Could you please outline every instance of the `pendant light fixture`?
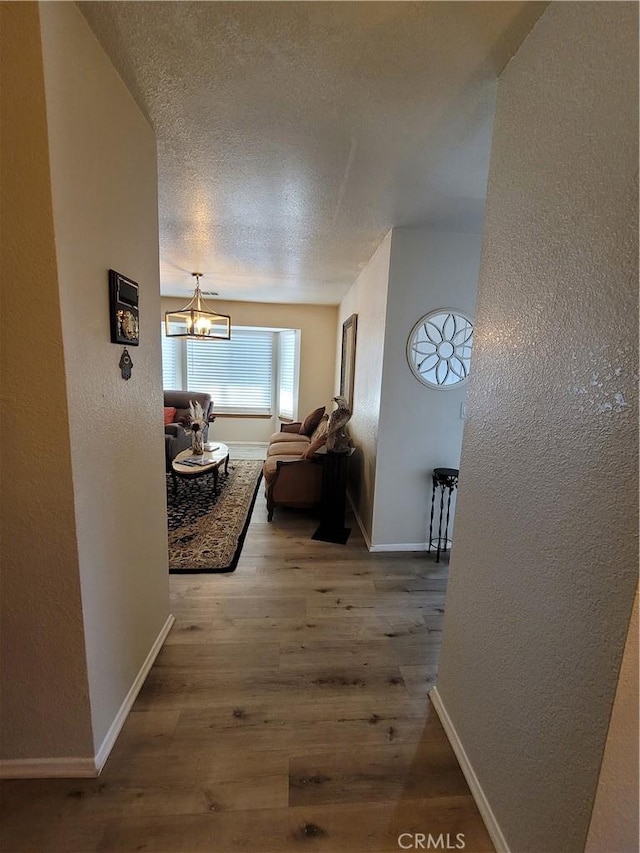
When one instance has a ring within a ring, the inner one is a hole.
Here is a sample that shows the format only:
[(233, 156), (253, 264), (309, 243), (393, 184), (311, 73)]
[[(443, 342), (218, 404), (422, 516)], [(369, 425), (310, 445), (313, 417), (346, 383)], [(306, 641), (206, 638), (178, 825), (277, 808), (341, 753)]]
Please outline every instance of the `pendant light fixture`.
[(175, 312), (169, 311), (165, 313), (165, 333), (167, 337), (179, 337), (206, 340), (229, 340), (231, 336), (230, 329), (230, 316), (217, 313), (209, 308), (202, 295), (199, 282), (203, 274), (198, 272), (191, 273), (196, 279), (194, 296), (185, 307)]

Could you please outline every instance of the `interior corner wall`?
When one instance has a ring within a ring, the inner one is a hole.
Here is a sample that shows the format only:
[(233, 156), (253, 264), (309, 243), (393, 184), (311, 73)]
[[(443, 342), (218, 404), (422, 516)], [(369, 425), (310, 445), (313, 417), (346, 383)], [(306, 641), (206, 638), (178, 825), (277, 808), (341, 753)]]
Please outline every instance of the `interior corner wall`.
[(635, 851), (640, 849), (639, 836), (639, 711), (639, 639), (638, 592), (636, 592), (608, 733), (585, 851), (589, 853), (609, 853), (613, 851)]
[[(76, 542), (68, 415), (50, 183), (44, 85), (37, 4), (4, 2), (0, 4), (2, 145), (1, 150), (1, 208), (2, 326), (0, 372), (2, 391), (2, 443), (0, 505), (2, 550), (0, 642), (0, 760), (65, 759), (92, 756), (92, 738)], [(30, 298), (36, 300), (39, 319), (35, 336), (30, 333), (25, 307)], [(54, 442), (44, 438), (43, 418), (48, 422)]]
[[(264, 303), (215, 299), (212, 303), (218, 311), (231, 316), (231, 325), (299, 329), (300, 333), (300, 361), (298, 407), (298, 418), (302, 419), (319, 406), (326, 405), (328, 412), (332, 407), (335, 363), (334, 362), (337, 307), (321, 305)], [(274, 415), (271, 419), (218, 417), (209, 432), (212, 439), (223, 441), (248, 442), (267, 442), (270, 435), (280, 429), (280, 420)], [(181, 309), (190, 297), (186, 294), (182, 299), (162, 298), (162, 322), (165, 311)]]
[[(408, 365), (406, 347), (409, 335), (416, 322), (429, 311), (446, 308), (457, 309), (473, 319), (480, 266), (481, 236), (436, 232), (425, 227), (395, 228), (392, 234), (378, 444), (378, 458), (372, 544), (376, 548), (421, 549), (428, 543), (433, 467), (459, 468), (463, 428), (461, 408), (467, 397), (467, 385), (442, 390), (427, 388), (415, 378)], [(453, 528), (453, 514), (449, 526), (449, 536)], [(452, 513), (456, 510), (454, 494)]]
[(465, 424), (455, 539), (452, 552), (438, 693), (509, 848), (518, 852), (577, 853), (584, 849), (638, 574), (637, 390), (638, 242), (638, 7), (634, 3), (551, 3), (506, 70), (498, 86), (467, 420)]
[[(156, 154), (154, 134), (74, 3), (40, 3), (54, 221), (71, 444), (71, 456), (84, 628), (95, 752), (99, 750), (112, 723), (168, 618), (168, 573), (160, 347), (157, 320), (160, 311)], [(134, 367), (130, 381), (123, 381), (118, 365), (124, 347), (110, 343), (108, 271), (111, 267), (139, 283), (140, 345), (128, 347)]]
[(335, 393), (339, 393), (341, 361), (342, 323), (353, 314), (357, 315), (356, 350), (353, 412), (349, 428), (356, 450), (350, 461), (349, 492), (352, 505), (358, 514), (363, 533), (369, 544), (372, 537), (379, 420), (390, 257), (392, 232), (388, 232), (340, 304), (338, 315), (338, 322)]

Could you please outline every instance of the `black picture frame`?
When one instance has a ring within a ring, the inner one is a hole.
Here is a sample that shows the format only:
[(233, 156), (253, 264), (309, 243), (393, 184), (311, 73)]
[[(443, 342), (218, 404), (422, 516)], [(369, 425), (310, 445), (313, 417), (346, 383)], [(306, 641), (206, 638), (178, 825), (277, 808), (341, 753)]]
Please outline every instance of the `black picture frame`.
[(139, 310), (138, 305), (139, 285), (134, 281), (110, 268), (109, 273), (110, 325), (112, 343), (134, 346), (139, 346)]
[(341, 365), (340, 384), (340, 395), (345, 398), (351, 412), (353, 413), (354, 381), (355, 371), (357, 326), (357, 314), (353, 314), (343, 322), (342, 341)]

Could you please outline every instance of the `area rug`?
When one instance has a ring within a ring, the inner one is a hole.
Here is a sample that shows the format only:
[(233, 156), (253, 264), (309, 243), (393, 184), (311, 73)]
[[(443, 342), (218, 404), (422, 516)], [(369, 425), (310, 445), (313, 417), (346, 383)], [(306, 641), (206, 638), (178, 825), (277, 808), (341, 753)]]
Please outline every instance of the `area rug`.
[(168, 509), (169, 573), (210, 573), (231, 572), (236, 568), (242, 549), (261, 478), (262, 461), (238, 460), (230, 463), (228, 476), (221, 475), (219, 479), (219, 495), (213, 500), (211, 477), (179, 481), (177, 495), (174, 499), (169, 476), (167, 497)]

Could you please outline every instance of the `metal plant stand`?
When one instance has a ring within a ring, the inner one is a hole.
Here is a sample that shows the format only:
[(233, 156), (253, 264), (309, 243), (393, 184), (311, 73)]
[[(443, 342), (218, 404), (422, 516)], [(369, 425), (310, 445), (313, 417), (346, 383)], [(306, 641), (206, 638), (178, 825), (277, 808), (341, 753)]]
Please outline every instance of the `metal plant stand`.
[[(436, 543), (436, 562), (440, 562), (440, 554), (449, 550), (448, 530), (450, 517), (450, 508), (452, 493), (458, 487), (459, 469), (437, 468), (433, 470), (433, 482), (428, 551), (430, 554), (433, 543)], [(433, 530), (436, 492), (440, 488), (440, 502), (438, 532), (438, 536), (433, 538)], [(445, 489), (447, 493), (447, 503), (445, 529), (443, 538), (442, 531)]]

